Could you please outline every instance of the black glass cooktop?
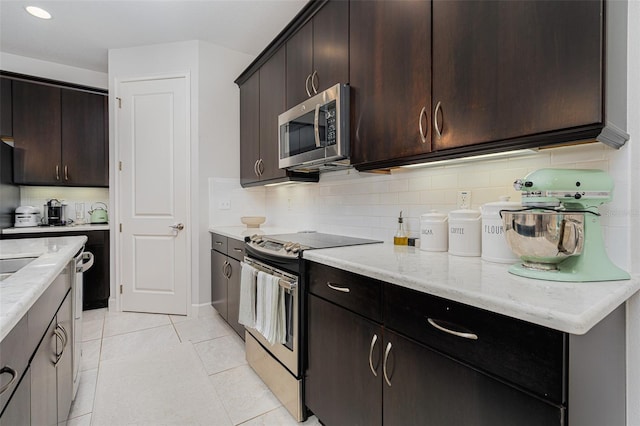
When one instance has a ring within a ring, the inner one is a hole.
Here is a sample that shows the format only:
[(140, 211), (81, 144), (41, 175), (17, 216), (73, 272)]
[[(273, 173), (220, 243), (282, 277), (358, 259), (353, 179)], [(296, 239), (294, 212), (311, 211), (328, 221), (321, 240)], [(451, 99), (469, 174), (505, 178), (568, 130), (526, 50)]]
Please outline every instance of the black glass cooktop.
[(297, 243), (304, 247), (311, 249), (315, 249), (339, 247), (367, 244), (382, 243), (382, 241), (344, 236), (340, 235), (329, 234), (314, 232), (299, 232), (299, 233), (268, 235), (263, 236), (264, 239), (273, 240), (284, 243), (288, 242)]

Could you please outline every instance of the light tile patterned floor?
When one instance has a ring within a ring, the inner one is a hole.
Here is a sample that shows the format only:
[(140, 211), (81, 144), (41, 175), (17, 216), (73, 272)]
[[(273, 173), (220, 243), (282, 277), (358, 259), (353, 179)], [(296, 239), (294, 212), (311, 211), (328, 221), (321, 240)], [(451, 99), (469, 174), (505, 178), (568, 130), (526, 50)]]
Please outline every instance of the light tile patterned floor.
[[(202, 308), (197, 318), (150, 314), (109, 312), (105, 309), (85, 311), (83, 315), (83, 354), (79, 391), (71, 409), (69, 426), (107, 425), (112, 426), (129, 424), (146, 425), (294, 425), (298, 424), (246, 363), (243, 342), (218, 314), (211, 308)], [(304, 425), (320, 425), (315, 417), (311, 417)]]

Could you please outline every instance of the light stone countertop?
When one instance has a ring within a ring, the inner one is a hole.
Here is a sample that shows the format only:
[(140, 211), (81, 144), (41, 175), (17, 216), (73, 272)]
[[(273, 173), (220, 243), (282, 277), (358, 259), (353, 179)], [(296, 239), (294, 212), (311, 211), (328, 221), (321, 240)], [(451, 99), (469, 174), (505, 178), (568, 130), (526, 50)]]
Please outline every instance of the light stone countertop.
[(0, 282), (0, 341), (6, 337), (13, 328), (28, 311), (86, 242), (88, 237), (82, 236), (67, 237), (37, 238), (6, 240), (0, 240), (0, 259), (32, 257), (38, 258), (9, 277)]
[[(80, 225), (54, 226), (21, 227), (14, 227), (2, 229), (1, 233), (6, 235), (15, 234), (32, 234), (56, 232), (77, 232), (88, 231), (109, 230), (109, 224), (84, 224)], [(34, 238), (38, 236), (34, 236)]]
[(599, 282), (559, 282), (530, 279), (513, 275), (508, 272), (509, 265), (487, 262), (478, 257), (460, 257), (442, 253), (426, 252), (413, 247), (393, 245), (389, 243), (348, 247), (308, 250), (302, 254), (305, 259), (451, 300), (572, 334), (583, 335), (640, 289), (640, 276), (634, 276), (631, 280)]
[(266, 235), (271, 235), (293, 233), (297, 232), (297, 230), (293, 230), (289, 228), (273, 227), (248, 228), (245, 226), (226, 226), (224, 227), (210, 227), (209, 232), (226, 236), (233, 239), (242, 240), (247, 236), (251, 236), (255, 234)]

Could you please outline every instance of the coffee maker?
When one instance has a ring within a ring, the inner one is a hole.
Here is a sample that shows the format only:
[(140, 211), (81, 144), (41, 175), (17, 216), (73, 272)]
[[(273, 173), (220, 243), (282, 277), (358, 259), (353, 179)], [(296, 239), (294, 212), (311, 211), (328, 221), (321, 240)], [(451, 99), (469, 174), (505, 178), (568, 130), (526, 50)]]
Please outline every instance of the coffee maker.
[(44, 206), (43, 212), (44, 210), (43, 224), (51, 226), (63, 226), (67, 224), (66, 211), (66, 205), (61, 202), (57, 199), (49, 199)]

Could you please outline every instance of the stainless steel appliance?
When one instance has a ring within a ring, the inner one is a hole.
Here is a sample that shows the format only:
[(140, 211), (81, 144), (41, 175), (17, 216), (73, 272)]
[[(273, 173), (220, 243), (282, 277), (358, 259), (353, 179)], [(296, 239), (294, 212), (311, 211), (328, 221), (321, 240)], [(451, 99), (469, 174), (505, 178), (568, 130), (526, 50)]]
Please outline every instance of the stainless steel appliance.
[(94, 255), (90, 252), (84, 251), (84, 246), (76, 255), (73, 260), (75, 267), (75, 272), (72, 284), (73, 305), (72, 310), (73, 316), (72, 333), (74, 344), (74, 350), (72, 358), (73, 384), (73, 388), (72, 399), (75, 399), (79, 384), (79, 370), (81, 362), (82, 326), (83, 296), (83, 273), (90, 269), (94, 262)]
[(66, 212), (66, 204), (64, 204), (57, 199), (49, 199), (44, 206), (44, 213), (43, 222), (45, 225), (56, 226), (62, 226), (66, 225), (67, 221)]
[(523, 179), (516, 180), (514, 184), (515, 189), (522, 192), (522, 210), (500, 210), (504, 223), (504, 230), (508, 245), (520, 257), (521, 262), (510, 267), (509, 272), (526, 277), (547, 280), (577, 282), (619, 280), (629, 279), (630, 275), (612, 263), (606, 252), (600, 220), (599, 206), (612, 200), (614, 185), (613, 180), (605, 171), (586, 169), (540, 169), (529, 174)]
[(318, 94), (278, 116), (279, 135), (279, 167), (301, 172), (309, 172), (331, 170), (349, 167), (350, 144), (349, 139), (349, 119), (350, 111), (349, 96), (350, 90), (349, 85), (343, 84), (336, 85)]
[(312, 232), (301, 233), (273, 235), (255, 235), (246, 238), (246, 253), (245, 262), (259, 270), (279, 278), (280, 286), (285, 288), (286, 332), (286, 343), (272, 345), (255, 329), (247, 328), (245, 333), (246, 355), (249, 364), (279, 399), (296, 420), (303, 421), (307, 416), (303, 400), (303, 389), (306, 322), (303, 302), (306, 289), (305, 277), (305, 265), (301, 254), (306, 250), (376, 243), (381, 241)]

